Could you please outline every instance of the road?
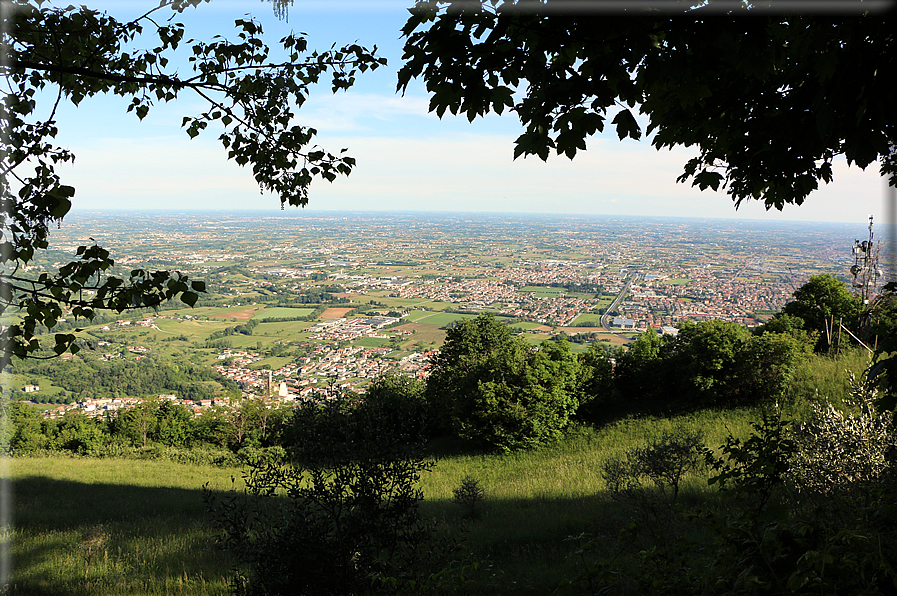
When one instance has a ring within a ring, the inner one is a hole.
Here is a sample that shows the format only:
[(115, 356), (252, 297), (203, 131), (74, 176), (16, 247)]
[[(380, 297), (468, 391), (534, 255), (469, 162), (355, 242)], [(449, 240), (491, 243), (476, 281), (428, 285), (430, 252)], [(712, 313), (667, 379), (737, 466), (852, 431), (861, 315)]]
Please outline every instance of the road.
[(625, 296), (628, 292), (630, 286), (635, 278), (635, 272), (630, 271), (624, 281), (624, 284), (621, 290), (609, 306), (604, 310), (604, 314), (601, 316), (600, 321), (602, 327), (605, 331), (613, 333), (614, 331), (608, 323), (610, 317), (610, 313), (620, 304)]

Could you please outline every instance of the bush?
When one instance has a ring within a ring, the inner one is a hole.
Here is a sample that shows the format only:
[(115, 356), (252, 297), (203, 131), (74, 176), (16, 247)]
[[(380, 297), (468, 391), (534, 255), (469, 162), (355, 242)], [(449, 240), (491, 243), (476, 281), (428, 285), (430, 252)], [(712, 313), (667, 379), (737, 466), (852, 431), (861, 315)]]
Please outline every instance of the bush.
[(453, 489), (453, 493), (452, 502), (462, 507), (464, 512), (464, 516), (470, 519), (474, 519), (478, 517), (480, 512), (479, 510), (482, 504), (485, 500), (485, 490), (476, 479), (468, 475), (463, 478), (459, 487)]
[(806, 420), (795, 425), (794, 433), (797, 449), (791, 463), (791, 478), (799, 491), (829, 498), (847, 495), (868, 494), (881, 486), (885, 480), (889, 468), (893, 463), (890, 459), (897, 448), (897, 429), (890, 413), (877, 413), (873, 406), (877, 393), (850, 375), (851, 398), (845, 401), (846, 408), (842, 410), (827, 404), (815, 404)]
[(566, 342), (544, 342), (538, 351), (532, 351), (525, 339), (514, 335), (492, 315), (482, 315), (473, 319), (465, 319), (447, 331), (445, 343), (434, 361), (434, 369), (427, 381), (427, 396), (441, 430), (491, 450), (507, 452), (539, 446), (559, 438), (579, 405), (578, 396), (579, 361)]
[[(583, 560), (585, 572), (568, 583), (572, 586), (588, 584), (590, 590), (618, 588), (625, 593), (664, 594), (893, 594), (897, 579), (897, 543), (893, 540), (897, 532), (897, 443), (890, 418), (871, 409), (875, 396), (868, 386), (855, 385), (853, 410), (846, 412), (819, 406), (804, 422), (796, 423), (766, 411), (746, 439), (729, 437), (717, 456), (707, 449), (705, 458), (714, 471), (708, 481), (733, 499), (719, 510), (711, 509), (691, 519), (704, 522), (694, 537), (678, 538), (675, 510), (664, 511), (645, 496), (640, 479), (648, 476), (646, 463), (657, 457), (663, 470), (676, 471), (675, 460), (662, 440), (628, 452), (625, 458), (608, 461), (603, 472), (609, 487), (618, 497), (635, 494), (642, 509), (652, 515), (645, 524), (633, 523), (622, 530), (617, 552), (607, 559), (594, 561), (586, 555), (597, 548), (597, 539), (586, 540), (576, 552)], [(668, 482), (663, 473), (653, 475)]]
[[(892, 594), (897, 583), (897, 549), (892, 538), (897, 532), (897, 515), (893, 477), (893, 452), (883, 445), (893, 444), (893, 430), (879, 423), (881, 416), (862, 406), (853, 414), (845, 416), (829, 408), (818, 408), (806, 423), (794, 424), (768, 417), (755, 426), (758, 432), (742, 444), (730, 439), (726, 462), (718, 461), (720, 488), (734, 488), (736, 496), (752, 497), (755, 508), (736, 507), (719, 528), (714, 575), (729, 578), (718, 586), (728, 593), (869, 594)], [(859, 455), (850, 452), (868, 441), (872, 443)]]
[(260, 459), (250, 462), (245, 477), (247, 487), (245, 496), (234, 493), (224, 500), (214, 499), (209, 491), (206, 497), (221, 535), (221, 544), (242, 563), (233, 584), (238, 594), (292, 595), (370, 594), (381, 578), (402, 579), (421, 572), (432, 530), (419, 514), (418, 505), (423, 497), (417, 486), (421, 473), (431, 466), (421, 458), (423, 443), (418, 432), (403, 433), (393, 412), (376, 399), (367, 404), (351, 394), (320, 405), (309, 404), (296, 411), (293, 422), (292, 464)]
[(603, 464), (602, 475), (611, 493), (617, 498), (632, 498), (635, 494), (644, 492), (642, 479), (650, 480), (662, 495), (666, 496), (666, 491), (670, 489), (669, 501), (675, 504), (683, 478), (697, 469), (701, 463), (704, 450), (703, 433), (682, 428), (677, 428), (653, 439), (649, 445), (628, 450), (622, 459), (612, 458)]

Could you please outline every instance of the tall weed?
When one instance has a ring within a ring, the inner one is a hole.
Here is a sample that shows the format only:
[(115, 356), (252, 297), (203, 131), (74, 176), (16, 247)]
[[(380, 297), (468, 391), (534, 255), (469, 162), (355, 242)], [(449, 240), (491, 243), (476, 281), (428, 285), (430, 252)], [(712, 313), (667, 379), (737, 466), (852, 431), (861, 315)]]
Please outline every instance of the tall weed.
[(860, 347), (852, 347), (834, 355), (814, 354), (798, 363), (794, 371), (790, 392), (792, 400), (800, 409), (811, 404), (827, 403), (840, 408), (851, 395), (850, 376), (861, 377), (872, 361), (868, 351)]

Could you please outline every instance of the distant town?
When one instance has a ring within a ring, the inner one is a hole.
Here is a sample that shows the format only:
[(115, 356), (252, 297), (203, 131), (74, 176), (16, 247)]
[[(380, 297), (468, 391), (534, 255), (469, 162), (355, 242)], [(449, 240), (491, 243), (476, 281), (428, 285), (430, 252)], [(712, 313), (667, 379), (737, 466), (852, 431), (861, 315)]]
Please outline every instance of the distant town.
[[(239, 387), (239, 392), (220, 390), (214, 398), (190, 401), (168, 391), (157, 396), (189, 405), (198, 412), (216, 402), (253, 397), (297, 403), (326, 388), (362, 390), (369, 381), (392, 370), (424, 378), (449, 326), (463, 318), (490, 312), (536, 344), (549, 339), (569, 339), (579, 351), (599, 341), (612, 353), (649, 327), (673, 334), (681, 320), (721, 319), (749, 326), (760, 324), (781, 308), (810, 276), (827, 272), (847, 281), (853, 239), (864, 237), (866, 221), (840, 224), (623, 217), (422, 213), (349, 213), (219, 214), (147, 213), (73, 214), (53, 236), (47, 259), (30, 267), (32, 275), (67, 263), (78, 246), (95, 242), (113, 252), (118, 276), (134, 269), (175, 269), (207, 284), (208, 291), (194, 308), (172, 303), (157, 311), (110, 314), (106, 319), (79, 323), (87, 349), (57, 362), (58, 367), (74, 366), (73, 359), (110, 364), (117, 360), (186, 361), (212, 369)], [(104, 397), (54, 384), (52, 375), (37, 380), (24, 369), (15, 382), (35, 400), (63, 404), (49, 411), (55, 414), (74, 407), (98, 414), (153, 395)]]

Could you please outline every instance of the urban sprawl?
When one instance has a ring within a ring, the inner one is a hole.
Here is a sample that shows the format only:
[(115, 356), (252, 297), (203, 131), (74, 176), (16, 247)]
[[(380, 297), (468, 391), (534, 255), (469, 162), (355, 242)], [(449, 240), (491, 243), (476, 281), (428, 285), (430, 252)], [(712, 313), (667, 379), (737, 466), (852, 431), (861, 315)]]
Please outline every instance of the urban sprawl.
[[(256, 321), (255, 331), (226, 346), (189, 337), (210, 366), (239, 385), (243, 396), (297, 403), (315, 393), (346, 388), (362, 391), (369, 381), (392, 370), (424, 378), (451, 320), (489, 311), (525, 333), (532, 341), (589, 334), (595, 340), (622, 345), (650, 326), (673, 334), (679, 321), (719, 319), (750, 326), (760, 324), (790, 300), (792, 292), (814, 274), (830, 273), (846, 279), (850, 243), (864, 231), (862, 225), (772, 223), (711, 220), (433, 214), (291, 216), (137, 214), (120, 219), (100, 214), (76, 218), (57, 234), (51, 255), (60, 255), (93, 238), (112, 251), (121, 267), (177, 269), (207, 283), (210, 293), (201, 308), (123, 316), (96, 329), (98, 359), (146, 358), (167, 335)], [(134, 403), (133, 397), (107, 400), (86, 400), (51, 411), (54, 415), (74, 406), (96, 414)], [(150, 333), (140, 344), (127, 334), (129, 328)], [(215, 401), (188, 404), (198, 413)], [(314, 320), (298, 321), (316, 308)]]

